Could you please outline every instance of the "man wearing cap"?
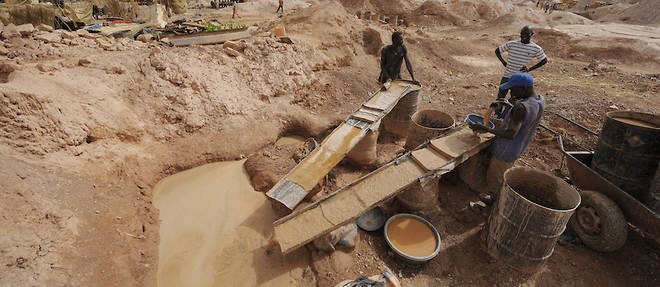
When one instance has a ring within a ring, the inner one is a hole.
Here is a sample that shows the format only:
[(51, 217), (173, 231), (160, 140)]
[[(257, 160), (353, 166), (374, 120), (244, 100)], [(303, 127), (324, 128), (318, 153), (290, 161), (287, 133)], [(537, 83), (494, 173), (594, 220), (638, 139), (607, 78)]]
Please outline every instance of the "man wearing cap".
[[(495, 50), (496, 55), (505, 68), (500, 84), (506, 83), (513, 74), (519, 72), (528, 73), (544, 65), (548, 62), (547, 58), (542, 48), (535, 43), (531, 42), (531, 38), (534, 33), (532, 27), (526, 26), (521, 29), (520, 35), (521, 39), (518, 41), (511, 41), (504, 44)], [(497, 99), (505, 98), (509, 90), (499, 88)], [(533, 58), (536, 58), (540, 61), (529, 69), (527, 66)], [(501, 52), (508, 52), (508, 57), (506, 61), (502, 58)], [(498, 118), (501, 118), (503, 110), (499, 109), (495, 112)]]
[(507, 83), (501, 84), (500, 89), (510, 90), (513, 101), (513, 105), (501, 99), (491, 104), (497, 108), (504, 108), (504, 120), (493, 129), (480, 124), (469, 124), (470, 128), (478, 132), (490, 132), (496, 136), (491, 150), (492, 156), (487, 172), (487, 182), (489, 195), (496, 198), (503, 183), (503, 176), (505, 171), (513, 166), (515, 162), (525, 150), (529, 144), (540, 122), (546, 103), (544, 96), (535, 94), (534, 87), (534, 80), (531, 75), (524, 73), (514, 73)]

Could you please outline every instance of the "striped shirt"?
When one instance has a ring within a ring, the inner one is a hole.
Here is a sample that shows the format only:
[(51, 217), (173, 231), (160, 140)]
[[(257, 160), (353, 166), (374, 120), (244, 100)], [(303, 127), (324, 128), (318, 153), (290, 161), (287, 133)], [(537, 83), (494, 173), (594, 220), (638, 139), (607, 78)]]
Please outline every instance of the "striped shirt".
[(528, 44), (523, 44), (520, 40), (508, 42), (499, 47), (500, 52), (508, 52), (507, 65), (504, 72), (503, 77), (510, 78), (515, 73), (520, 72), (521, 67), (528, 65), (531, 60), (536, 57), (540, 61), (546, 58), (546, 56), (542, 48), (536, 44), (532, 42)]

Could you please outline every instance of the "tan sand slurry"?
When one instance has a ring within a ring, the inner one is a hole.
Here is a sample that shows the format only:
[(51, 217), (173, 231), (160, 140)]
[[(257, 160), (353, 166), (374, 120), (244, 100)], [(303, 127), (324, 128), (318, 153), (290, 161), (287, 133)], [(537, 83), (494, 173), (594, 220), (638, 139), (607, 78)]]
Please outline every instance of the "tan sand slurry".
[(300, 136), (293, 135), (291, 136), (287, 136), (279, 138), (275, 143), (275, 145), (280, 146), (290, 145), (294, 145), (299, 144), (305, 141), (305, 138)]
[(234, 161), (209, 164), (185, 171), (166, 178), (157, 184), (154, 190), (154, 204), (160, 211), (160, 236), (158, 276), (158, 286), (164, 287), (171, 286), (288, 286), (301, 280), (303, 273), (302, 267), (307, 265), (304, 258), (294, 255), (286, 260), (279, 254), (266, 255), (265, 248), (272, 230), (272, 222), (276, 217), (263, 195), (253, 190), (243, 169), (243, 161)]

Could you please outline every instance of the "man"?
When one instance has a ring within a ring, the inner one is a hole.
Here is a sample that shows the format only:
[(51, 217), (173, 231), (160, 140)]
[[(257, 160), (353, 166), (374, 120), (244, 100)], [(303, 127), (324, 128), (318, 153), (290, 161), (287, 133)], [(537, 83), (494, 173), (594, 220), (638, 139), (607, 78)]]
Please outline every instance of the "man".
[(403, 42), (403, 34), (400, 32), (394, 32), (392, 35), (392, 45), (385, 46), (381, 51), (381, 72), (379, 78), (379, 83), (385, 83), (389, 80), (396, 80), (401, 79), (400, 71), (402, 63), (405, 59), (407, 69), (414, 83), (419, 83), (415, 78), (411, 63), (407, 54), (407, 50)]
[[(500, 85), (506, 83), (513, 74), (519, 72), (527, 73), (539, 68), (547, 63), (547, 58), (542, 48), (535, 43), (531, 42), (531, 38), (534, 33), (532, 27), (526, 26), (521, 29), (520, 35), (521, 37), (520, 41), (511, 41), (504, 44), (495, 50), (496, 55), (505, 68), (504, 72), (501, 79)], [(497, 96), (497, 100), (505, 98), (509, 90), (500, 88)], [(535, 56), (540, 61), (530, 68), (526, 67)], [(508, 56), (507, 61), (504, 60), (501, 54), (503, 52), (508, 52)], [(496, 112), (497, 117), (501, 118), (503, 110), (499, 109)]]
[(533, 87), (534, 83), (534, 79), (531, 75), (524, 73), (517, 73), (512, 75), (509, 81), (501, 85), (501, 89), (510, 89), (512, 98), (515, 102), (512, 106), (501, 98), (490, 106), (500, 106), (505, 105), (509, 106), (504, 112), (504, 121), (493, 129), (480, 124), (469, 124), (470, 128), (478, 132), (490, 132), (496, 136), (492, 147), (492, 157), (487, 172), (487, 182), (489, 195), (495, 198), (499, 195), (499, 191), (503, 183), (503, 176), (505, 171), (513, 166), (515, 162), (524, 151), (530, 142), (540, 122), (546, 103), (544, 97), (536, 94)]
[(276, 13), (279, 13), (281, 11), (282, 14), (283, 12), (283, 0), (279, 0), (279, 5), (277, 10)]

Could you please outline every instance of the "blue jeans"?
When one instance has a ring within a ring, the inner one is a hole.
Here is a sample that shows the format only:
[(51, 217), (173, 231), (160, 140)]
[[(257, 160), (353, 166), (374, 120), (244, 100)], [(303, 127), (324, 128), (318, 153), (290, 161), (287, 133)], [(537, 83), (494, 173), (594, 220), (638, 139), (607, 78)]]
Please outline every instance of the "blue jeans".
[[(497, 97), (497, 99), (502, 99), (506, 97), (509, 92), (509, 89), (499, 89)], [(496, 117), (500, 120), (503, 116), (503, 108), (498, 108), (495, 112)], [(508, 82), (509, 78), (506, 77), (502, 77), (500, 82), (500, 86), (501, 85)], [(512, 105), (513, 103), (513, 99), (511, 98), (510, 97), (509, 101)]]

